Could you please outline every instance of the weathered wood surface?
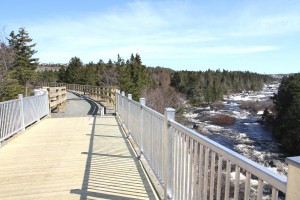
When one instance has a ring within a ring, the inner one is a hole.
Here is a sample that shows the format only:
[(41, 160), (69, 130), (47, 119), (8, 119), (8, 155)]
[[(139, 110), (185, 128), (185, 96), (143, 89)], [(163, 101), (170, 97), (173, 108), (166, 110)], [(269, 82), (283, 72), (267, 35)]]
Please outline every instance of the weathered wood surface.
[(50, 109), (54, 109), (54, 108), (58, 110), (59, 112), (60, 107), (64, 105), (65, 104), (67, 99), (66, 95), (67, 91), (66, 92), (66, 87), (49, 87), (47, 88), (49, 95), (49, 105)]
[(0, 149), (0, 199), (14, 199), (18, 200), (25, 199), (131, 199), (156, 199), (153, 191), (137, 159), (130, 147), (129, 143), (121, 133), (119, 126), (114, 116), (98, 117), (94, 118), (90, 117), (62, 118), (48, 119), (42, 121), (17, 137)]

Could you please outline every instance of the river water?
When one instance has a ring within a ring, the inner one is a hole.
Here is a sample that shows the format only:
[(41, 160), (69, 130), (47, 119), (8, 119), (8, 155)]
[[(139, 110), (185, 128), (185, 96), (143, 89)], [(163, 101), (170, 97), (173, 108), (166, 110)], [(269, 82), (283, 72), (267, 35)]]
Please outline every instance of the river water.
[[(262, 116), (248, 110), (240, 109), (240, 105), (242, 101), (264, 101), (270, 98), (277, 91), (279, 83), (271, 85), (265, 85), (262, 91), (254, 93), (244, 93), (231, 95), (224, 98), (224, 108), (220, 109), (202, 108), (197, 108), (188, 113), (184, 114), (190, 122), (202, 127), (199, 132), (203, 133), (209, 138), (233, 150), (258, 163), (263, 165), (280, 174), (286, 174), (286, 165), (284, 162), (285, 157), (287, 157), (282, 147), (272, 136), (272, 129), (257, 122)], [(217, 115), (220, 114), (227, 114), (237, 119), (233, 125), (213, 125), (211, 121), (202, 121), (204, 115)]]

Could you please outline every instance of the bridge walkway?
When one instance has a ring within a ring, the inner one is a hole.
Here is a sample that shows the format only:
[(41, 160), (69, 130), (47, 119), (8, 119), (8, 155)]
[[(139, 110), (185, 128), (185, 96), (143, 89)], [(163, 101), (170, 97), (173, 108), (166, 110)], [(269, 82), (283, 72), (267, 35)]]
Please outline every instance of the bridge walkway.
[(43, 120), (23, 133), (18, 135), (11, 141), (0, 149), (0, 199), (12, 200), (33, 199), (106, 199), (156, 199), (156, 196), (137, 158), (128, 141), (123, 134), (119, 124), (114, 116), (84, 116), (86, 117), (52, 118)]

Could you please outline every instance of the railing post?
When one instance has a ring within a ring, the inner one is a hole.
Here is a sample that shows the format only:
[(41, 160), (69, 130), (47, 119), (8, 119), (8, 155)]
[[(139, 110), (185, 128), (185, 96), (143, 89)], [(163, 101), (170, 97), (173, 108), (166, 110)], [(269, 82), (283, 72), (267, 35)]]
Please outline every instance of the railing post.
[(120, 91), (118, 90), (115, 91), (116, 101), (116, 109), (115, 107), (116, 111), (116, 114), (119, 114), (119, 97)]
[(113, 97), (114, 103), (113, 101), (114, 105), (114, 109), (116, 110), (116, 88), (114, 87), (112, 91), (113, 93)]
[(128, 105), (127, 120), (127, 126), (129, 134), (131, 134), (131, 120), (130, 122), (131, 116), (130, 118), (131, 112), (131, 104), (130, 106), (132, 98), (132, 94), (128, 94)]
[[(36, 114), (37, 120), (36, 118), (37, 122), (40, 122), (41, 114), (41, 110), (39, 109), (42, 109), (38, 106), (35, 108), (37, 108), (36, 111), (37, 116)], [(42, 99), (42, 96), (36, 96), (37, 99), (40, 99), (38, 98)]]
[(143, 153), (143, 146), (144, 148), (143, 142), (144, 126), (144, 111), (143, 106), (147, 105), (146, 104), (146, 99), (144, 98), (140, 98), (139, 101), (140, 105), (141, 103), (140, 114), (140, 152), (141, 150), (140, 155)]
[(47, 116), (50, 117), (51, 117), (51, 112), (50, 103), (50, 99), (48, 89), (45, 91), (45, 95), (44, 93), (45, 96), (47, 107), (46, 107), (48, 111), (48, 112)]
[(124, 114), (125, 116), (124, 112), (125, 108), (124, 110), (124, 99), (125, 93), (123, 90), (121, 93), (121, 108), (122, 106), (121, 111), (122, 109), (121, 114), (121, 120), (123, 124), (124, 122)]
[(172, 189), (170, 185), (172, 183), (170, 180), (173, 176), (172, 153), (173, 155), (172, 148), (172, 137), (171, 132), (169, 132), (170, 125), (169, 124), (169, 120), (174, 120), (175, 118), (175, 109), (171, 108), (165, 108), (164, 115), (164, 127), (163, 140), (164, 138), (163, 145), (164, 150), (163, 159), (163, 175), (164, 181), (163, 179), (164, 185), (164, 199), (168, 199), (168, 193), (170, 190), (169, 198), (172, 198)]
[(23, 94), (18, 94), (18, 97), (20, 101), (20, 112), (21, 126), (21, 130), (24, 131), (25, 131), (25, 126), (24, 111), (23, 96)]
[(288, 171), (287, 184), (286, 199), (289, 200), (299, 199), (300, 195), (299, 184), (300, 186), (300, 156), (296, 156), (298, 157), (290, 157), (286, 158), (286, 162), (288, 165)]

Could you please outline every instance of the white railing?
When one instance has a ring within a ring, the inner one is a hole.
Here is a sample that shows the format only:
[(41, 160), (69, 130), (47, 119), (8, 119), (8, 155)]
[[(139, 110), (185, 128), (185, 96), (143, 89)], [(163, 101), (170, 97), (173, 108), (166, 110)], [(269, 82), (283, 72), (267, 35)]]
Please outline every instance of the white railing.
[(39, 120), (43, 117), (49, 114), (49, 109), (48, 94), (47, 93), (38, 96), (34, 96), (23, 98), (23, 95), (19, 95), (19, 99), (4, 102), (0, 102), (0, 142), (1, 142), (10, 137), (16, 133), (23, 130), (29, 125)]
[(128, 130), (129, 133), (141, 151), (143, 157), (145, 158), (155, 174), (157, 179), (163, 187), (164, 191), (163, 199), (208, 199), (212, 200), (217, 199), (284, 199), (287, 191), (287, 178), (272, 171), (221, 145), (180, 124), (174, 120), (175, 110), (170, 108), (166, 109), (163, 115), (145, 106), (145, 99), (141, 97), (140, 102), (132, 101), (131, 95), (125, 96), (124, 92), (116, 91), (116, 105), (117, 113)]

